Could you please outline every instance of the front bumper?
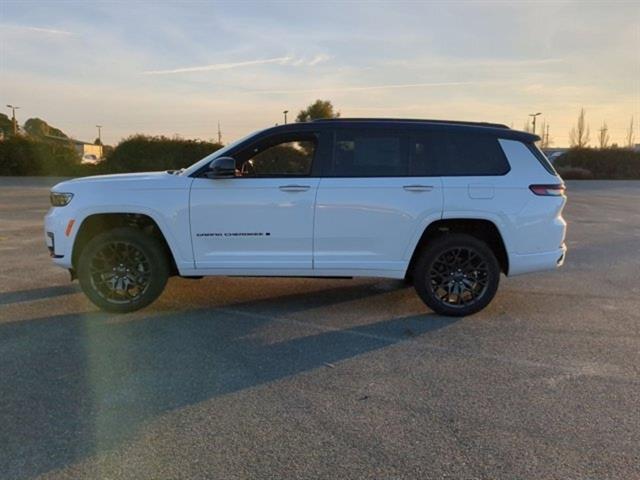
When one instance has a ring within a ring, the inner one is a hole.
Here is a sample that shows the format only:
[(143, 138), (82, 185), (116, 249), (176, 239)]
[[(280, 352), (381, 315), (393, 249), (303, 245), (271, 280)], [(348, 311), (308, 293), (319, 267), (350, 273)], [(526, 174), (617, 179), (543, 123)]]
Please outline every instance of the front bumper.
[(62, 258), (65, 256), (57, 254), (56, 255), (55, 242), (55, 232), (45, 231), (45, 242), (51, 258)]
[(54, 263), (64, 268), (71, 268), (71, 257), (73, 236), (75, 237), (74, 225), (71, 210), (66, 210), (66, 207), (51, 207), (44, 218), (44, 236), (45, 244)]

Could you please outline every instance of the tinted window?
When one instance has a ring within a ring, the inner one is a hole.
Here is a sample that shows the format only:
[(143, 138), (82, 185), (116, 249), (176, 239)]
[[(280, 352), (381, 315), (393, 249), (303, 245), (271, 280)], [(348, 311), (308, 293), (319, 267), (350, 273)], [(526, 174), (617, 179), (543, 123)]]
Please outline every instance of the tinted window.
[(402, 137), (397, 134), (386, 132), (341, 131), (336, 134), (333, 163), (330, 175), (335, 176), (357, 177), (402, 176), (407, 174), (407, 161), (403, 146)]
[(236, 156), (238, 172), (238, 176), (247, 177), (306, 176), (310, 174), (317, 143), (315, 139), (307, 135), (298, 139), (289, 137), (285, 139), (270, 139)]
[(471, 133), (432, 132), (417, 136), (410, 142), (410, 149), (412, 161), (411, 169), (412, 175), (472, 176), (477, 175), (503, 175), (509, 171), (509, 165), (496, 137)]

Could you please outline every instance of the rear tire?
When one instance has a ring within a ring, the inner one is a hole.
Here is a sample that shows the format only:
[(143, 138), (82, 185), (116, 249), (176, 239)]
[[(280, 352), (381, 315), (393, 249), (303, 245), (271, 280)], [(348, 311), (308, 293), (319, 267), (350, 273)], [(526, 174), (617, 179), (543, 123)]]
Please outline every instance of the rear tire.
[(109, 312), (124, 313), (135, 311), (151, 304), (162, 292), (169, 276), (169, 264), (165, 250), (160, 241), (135, 228), (124, 227), (114, 229), (98, 235), (89, 241), (81, 253), (78, 263), (78, 277), (81, 288), (88, 298), (101, 309)]
[(442, 315), (460, 317), (473, 314), (485, 308), (494, 297), (499, 284), (500, 268), (497, 259), (487, 244), (470, 235), (451, 233), (436, 239), (426, 247), (416, 263), (413, 273), (414, 286), (418, 294), (425, 304), (435, 312)]

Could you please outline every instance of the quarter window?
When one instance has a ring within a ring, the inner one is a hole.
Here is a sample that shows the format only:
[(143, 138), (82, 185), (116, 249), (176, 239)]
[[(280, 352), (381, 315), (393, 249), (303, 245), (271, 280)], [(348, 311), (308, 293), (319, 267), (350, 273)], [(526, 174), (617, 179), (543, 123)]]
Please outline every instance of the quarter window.
[(421, 176), (437, 175), (444, 176), (505, 175), (510, 168), (505, 155), (495, 136), (472, 133), (430, 132), (423, 135), (416, 136), (410, 143), (410, 149), (412, 160), (412, 175)]

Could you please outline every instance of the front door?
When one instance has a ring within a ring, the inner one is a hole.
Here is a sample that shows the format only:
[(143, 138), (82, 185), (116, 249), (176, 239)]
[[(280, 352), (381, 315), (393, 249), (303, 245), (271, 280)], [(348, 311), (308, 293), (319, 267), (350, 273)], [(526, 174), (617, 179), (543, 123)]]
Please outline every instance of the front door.
[(258, 141), (243, 151), (235, 153), (237, 173), (235, 178), (221, 179), (196, 178), (192, 184), (190, 208), (191, 218), (191, 231), (196, 269), (244, 269), (253, 274), (276, 274), (285, 270), (307, 270), (312, 268), (313, 239), (313, 222), (316, 191), (320, 180), (312, 175), (319, 139), (314, 133), (296, 133), (280, 134)]

